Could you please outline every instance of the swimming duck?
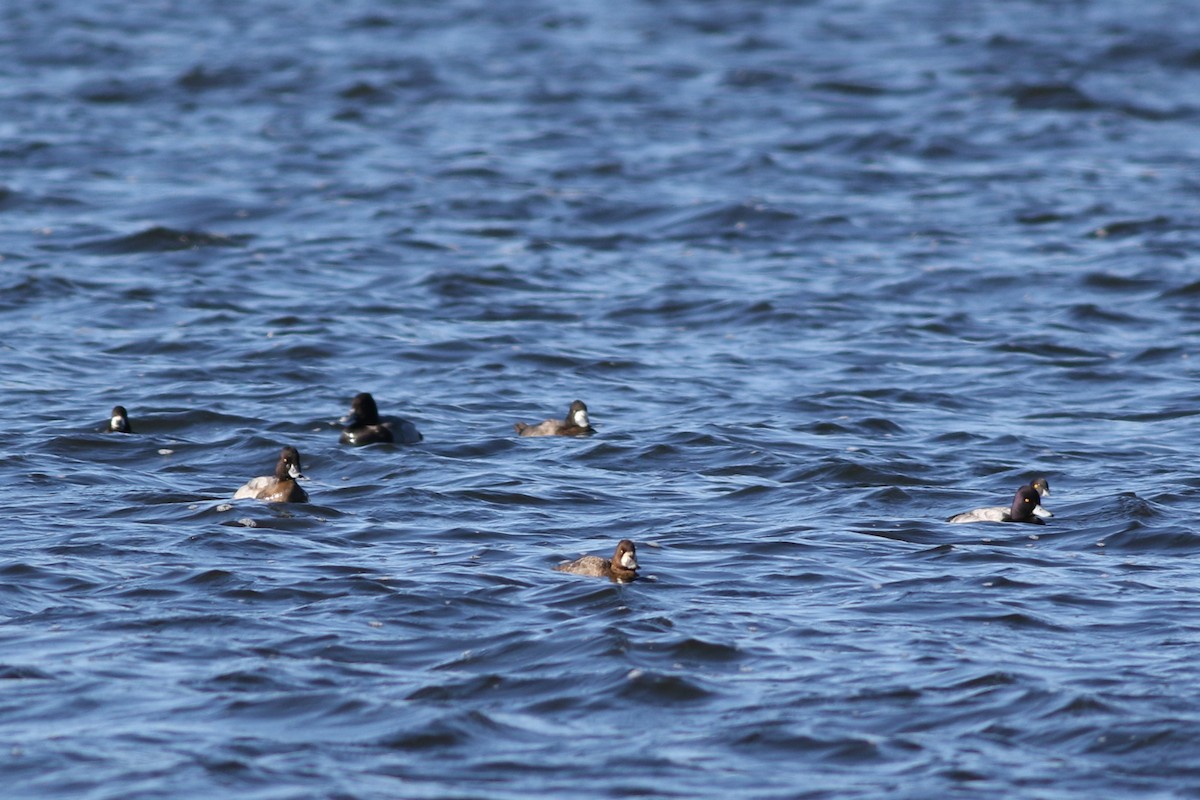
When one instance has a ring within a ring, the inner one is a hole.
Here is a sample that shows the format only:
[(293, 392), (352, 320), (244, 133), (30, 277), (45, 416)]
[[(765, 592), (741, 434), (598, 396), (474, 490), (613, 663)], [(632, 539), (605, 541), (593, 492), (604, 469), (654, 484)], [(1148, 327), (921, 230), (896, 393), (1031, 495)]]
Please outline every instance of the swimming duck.
[(515, 423), (515, 429), (520, 436), (578, 436), (591, 434), (596, 432), (590, 424), (586, 405), (581, 400), (576, 400), (571, 403), (567, 416), (562, 420), (549, 419), (535, 425), (519, 422)]
[[(1049, 495), (1049, 486), (1044, 478), (1039, 478), (1029, 485), (1022, 486), (1017, 492), (1010, 508), (996, 506), (980, 508), (958, 514), (948, 518), (946, 522), (955, 523), (988, 522), (1020, 522), (1036, 524), (1044, 524), (1043, 517), (1051, 517), (1051, 513), (1040, 505), (1042, 494)], [(1045, 489), (1041, 493), (1036, 487), (1040, 484)]]
[(113, 408), (111, 416), (106, 429), (107, 432), (134, 433), (128, 418), (127, 412), (124, 406), (118, 405)]
[(624, 539), (618, 543), (611, 559), (588, 555), (571, 562), (565, 562), (555, 567), (556, 571), (595, 577), (606, 577), (615, 582), (624, 583), (636, 580), (638, 567), (635, 544), (630, 540)]
[(308, 494), (296, 483), (297, 479), (306, 477), (301, 473), (300, 453), (293, 446), (286, 446), (282, 448), (273, 476), (256, 477), (237, 490), (233, 499), (255, 499), (270, 502), (308, 502)]
[(422, 441), (423, 437), (412, 422), (402, 419), (381, 422), (376, 404), (371, 394), (363, 392), (355, 396), (352, 401), (350, 413), (339, 421), (348, 426), (341, 433), (340, 442), (344, 444), (359, 445), (394, 442), (398, 439), (401, 443), (410, 444)]

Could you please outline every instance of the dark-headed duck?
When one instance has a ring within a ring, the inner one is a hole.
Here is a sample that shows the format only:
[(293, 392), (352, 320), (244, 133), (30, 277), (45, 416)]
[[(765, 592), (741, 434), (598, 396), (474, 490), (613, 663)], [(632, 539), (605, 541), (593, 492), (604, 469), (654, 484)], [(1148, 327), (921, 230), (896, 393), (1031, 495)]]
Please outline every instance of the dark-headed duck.
[[(1044, 524), (1043, 517), (1051, 517), (1051, 513), (1040, 505), (1041, 496), (1050, 494), (1048, 484), (1044, 478), (1039, 478), (1030, 485), (1023, 486), (1017, 491), (1010, 509), (998, 506), (980, 508), (958, 514), (948, 518), (947, 522), (956, 523), (989, 522), (1019, 522), (1037, 524)], [(1039, 493), (1038, 484), (1045, 490)]]
[(515, 423), (515, 429), (520, 436), (578, 436), (591, 434), (596, 432), (590, 424), (586, 405), (581, 400), (576, 400), (571, 403), (567, 416), (562, 420), (556, 420), (552, 419), (533, 425), (522, 422)]
[(113, 410), (105, 432), (133, 433), (133, 431), (125, 407), (120, 405), (116, 405)]
[(625, 539), (619, 542), (611, 559), (588, 555), (571, 562), (565, 562), (555, 567), (556, 571), (595, 577), (606, 577), (615, 582), (623, 583), (635, 580), (639, 566), (636, 557), (636, 548), (632, 541)]
[(300, 454), (295, 447), (285, 445), (282, 449), (273, 475), (256, 477), (237, 490), (233, 499), (255, 499), (270, 502), (308, 502), (308, 495), (297, 483), (297, 479), (302, 478)]
[(340, 420), (347, 426), (341, 433), (340, 442), (344, 444), (365, 445), (376, 443), (391, 443), (397, 441), (408, 445), (422, 441), (423, 436), (409, 420), (380, 421), (376, 404), (371, 394), (363, 392), (355, 396), (352, 401), (350, 413)]

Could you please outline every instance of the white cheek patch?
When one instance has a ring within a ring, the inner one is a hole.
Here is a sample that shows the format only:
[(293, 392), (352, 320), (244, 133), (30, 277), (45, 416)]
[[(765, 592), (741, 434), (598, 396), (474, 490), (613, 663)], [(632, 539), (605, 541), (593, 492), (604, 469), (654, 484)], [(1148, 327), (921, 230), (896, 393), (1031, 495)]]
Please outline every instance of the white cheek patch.
[(627, 552), (622, 554), (621, 561), (622, 566), (627, 569), (637, 569), (637, 563), (636, 558), (633, 553)]

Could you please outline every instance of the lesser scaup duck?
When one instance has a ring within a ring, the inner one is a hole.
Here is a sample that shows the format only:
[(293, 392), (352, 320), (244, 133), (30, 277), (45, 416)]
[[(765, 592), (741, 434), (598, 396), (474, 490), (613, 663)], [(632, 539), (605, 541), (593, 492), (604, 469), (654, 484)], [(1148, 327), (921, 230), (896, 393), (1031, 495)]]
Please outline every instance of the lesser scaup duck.
[(127, 412), (124, 406), (118, 405), (113, 408), (111, 416), (106, 429), (107, 432), (134, 433), (128, 418)]
[(626, 539), (619, 542), (611, 559), (588, 555), (571, 562), (565, 562), (553, 568), (557, 571), (594, 577), (606, 577), (616, 582), (624, 583), (636, 579), (639, 566), (636, 557), (636, 548), (632, 541)]
[[(1030, 484), (1038, 493), (1043, 498), (1050, 495), (1050, 488), (1047, 479), (1044, 477), (1037, 477)], [(1047, 512), (1046, 516), (1054, 516), (1048, 512)]]
[(578, 436), (591, 434), (596, 432), (590, 424), (586, 405), (581, 400), (574, 400), (570, 406), (567, 416), (562, 420), (546, 420), (533, 426), (523, 422), (516, 422), (514, 428), (520, 436)]
[(341, 433), (340, 442), (344, 444), (365, 445), (376, 443), (391, 443), (398, 440), (406, 445), (422, 441), (423, 436), (409, 420), (381, 421), (372, 394), (363, 392), (355, 396), (352, 401), (350, 413), (339, 421), (348, 426)]
[[(946, 520), (951, 523), (994, 522), (1019, 522), (1037, 524), (1044, 524), (1042, 517), (1051, 517), (1051, 513), (1040, 505), (1041, 494), (1050, 494), (1048, 484), (1042, 477), (1029, 485), (1022, 486), (1017, 492), (1010, 508), (1006, 509), (998, 506), (981, 508), (955, 515)], [(1041, 493), (1036, 487), (1040, 484), (1046, 490)]]
[(270, 502), (308, 502), (308, 494), (297, 484), (296, 479), (302, 478), (300, 454), (297, 449), (291, 446), (286, 446), (282, 448), (273, 476), (256, 477), (237, 490), (233, 499), (255, 499)]

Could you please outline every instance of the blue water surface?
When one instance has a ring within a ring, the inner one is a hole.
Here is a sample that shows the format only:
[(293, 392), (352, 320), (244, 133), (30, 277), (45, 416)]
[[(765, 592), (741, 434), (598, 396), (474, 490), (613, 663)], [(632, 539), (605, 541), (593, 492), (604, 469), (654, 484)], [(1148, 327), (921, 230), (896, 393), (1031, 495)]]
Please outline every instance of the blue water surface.
[[(0, 775), (8, 798), (980, 798), (1200, 797), (1199, 477), (1194, 462), (1200, 334), (1200, 20), (1189, 3), (685, 0), (388, 2), (384, 0), (43, 2), (0, 8), (0, 394), (7, 431), (0, 444)], [(361, 390), (425, 433), (420, 445), (339, 446), (337, 420)], [(1041, 474), (1050, 480), (1048, 525), (946, 525), (946, 516), (980, 505), (1007, 505), (1018, 486)], [(230, 498), (248, 478), (269, 473), (283, 444), (302, 452), (310, 504), (273, 505)], [(642, 578), (626, 585), (551, 570), (582, 553), (609, 555), (620, 538), (637, 541)], [(561, 417), (573, 399), (585, 399), (598, 434), (585, 439), (517, 438), (512, 423)], [(128, 407), (136, 435), (100, 433), (115, 404)]]

